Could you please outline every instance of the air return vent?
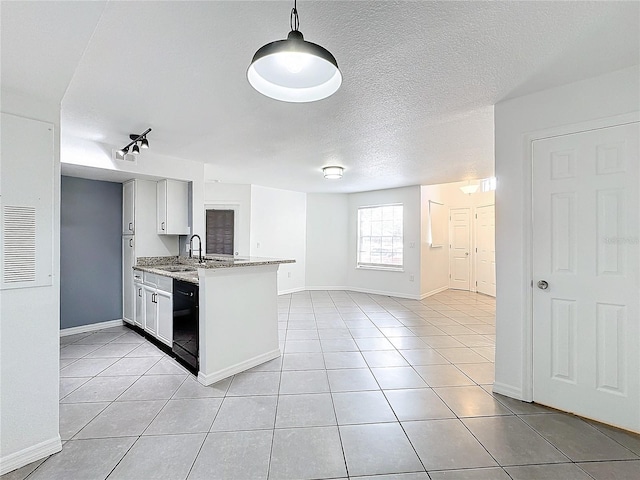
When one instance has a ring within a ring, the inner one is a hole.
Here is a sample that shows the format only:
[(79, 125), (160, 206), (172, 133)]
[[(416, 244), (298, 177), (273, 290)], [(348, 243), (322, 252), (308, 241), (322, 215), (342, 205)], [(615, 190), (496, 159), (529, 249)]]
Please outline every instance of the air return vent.
[(135, 164), (137, 164), (137, 156), (129, 153), (125, 154), (121, 154), (118, 150), (113, 149), (112, 152), (112, 159), (115, 161), (123, 162), (127, 162)]
[(3, 283), (30, 282), (35, 282), (36, 278), (36, 208), (27, 206), (5, 206), (3, 210)]

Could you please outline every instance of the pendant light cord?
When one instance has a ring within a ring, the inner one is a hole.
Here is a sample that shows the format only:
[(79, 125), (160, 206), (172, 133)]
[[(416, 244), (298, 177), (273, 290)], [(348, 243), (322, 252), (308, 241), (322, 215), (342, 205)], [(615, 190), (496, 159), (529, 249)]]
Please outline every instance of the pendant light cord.
[(297, 9), (297, 0), (294, 0), (294, 6), (292, 10), (291, 9), (290, 20), (290, 27), (292, 31), (298, 31), (299, 29), (299, 19)]

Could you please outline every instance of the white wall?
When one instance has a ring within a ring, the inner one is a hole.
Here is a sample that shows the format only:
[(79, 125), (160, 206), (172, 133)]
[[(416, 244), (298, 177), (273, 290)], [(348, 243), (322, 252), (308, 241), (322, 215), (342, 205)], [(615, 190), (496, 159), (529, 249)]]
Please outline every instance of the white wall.
[(425, 297), (447, 289), (449, 282), (449, 258), (448, 235), (448, 226), (446, 229), (446, 240), (443, 246), (432, 247), (428, 242), (429, 200), (442, 204), (445, 209), (447, 208), (447, 196), (445, 193), (445, 188), (441, 185), (421, 186), (421, 273), (420, 277), (421, 297)]
[[(2, 111), (26, 118), (44, 121), (54, 124), (54, 142), (53, 155), (50, 160), (50, 170), (37, 172), (41, 176), (49, 175), (53, 184), (53, 198), (43, 203), (42, 208), (49, 206), (53, 229), (36, 231), (37, 241), (50, 242), (53, 248), (52, 273), (51, 285), (38, 287), (4, 290), (0, 292), (0, 475), (60, 450), (58, 398), (59, 386), (59, 291), (60, 186), (59, 105), (40, 105), (32, 98), (22, 97), (2, 90)], [(15, 161), (26, 168), (37, 168), (27, 154), (23, 157), (2, 158), (2, 165)]]
[(250, 256), (266, 257), (293, 258), (297, 262), (293, 264), (281, 264), (278, 272), (278, 293), (283, 293), (303, 290), (305, 286), (306, 240), (306, 193), (283, 190), (251, 185), (251, 227)]
[(562, 133), (581, 130), (585, 127), (564, 127), (583, 122), (597, 120), (640, 110), (640, 72), (637, 66), (579, 82), (498, 103), (495, 108), (495, 121), (496, 175), (498, 183), (496, 194), (497, 335), (494, 391), (525, 400), (532, 400), (531, 305), (530, 267), (531, 249), (530, 241), (531, 195), (531, 145), (528, 136), (544, 130), (563, 129)]
[[(422, 208), (421, 219), (422, 223), (421, 234), (421, 296), (424, 297), (438, 292), (448, 288), (449, 284), (449, 249), (447, 244), (442, 248), (432, 247), (427, 243), (427, 224), (429, 220), (429, 200), (443, 204), (445, 209), (468, 207), (471, 211), (471, 280), (472, 290), (474, 290), (475, 280), (475, 260), (474, 253), (475, 249), (474, 216), (476, 207), (494, 204), (495, 200), (494, 191), (484, 192), (479, 191), (470, 195), (464, 193), (459, 189), (468, 182), (455, 182), (451, 183), (425, 186), (421, 186)], [(449, 230), (447, 225), (447, 243)]]
[[(244, 185), (206, 182), (205, 185), (204, 202), (205, 206), (216, 205), (229, 205), (237, 207), (237, 212), (238, 218), (236, 219), (238, 227), (234, 233), (238, 248), (238, 256), (248, 256), (250, 252), (251, 201), (251, 185)], [(206, 235), (201, 235), (204, 241)]]
[(349, 218), (348, 212), (349, 198), (347, 194), (312, 194), (307, 194), (306, 231), (306, 288), (312, 290), (335, 289), (345, 289), (347, 285)]
[[(421, 191), (419, 186), (408, 187), (350, 194), (348, 210), (348, 252), (347, 275), (348, 287), (353, 290), (370, 293), (376, 293), (416, 299), (420, 299), (420, 247), (421, 233)], [(356, 268), (357, 252), (357, 212), (359, 207), (390, 204), (403, 203), (404, 255), (404, 271), (400, 272)]]

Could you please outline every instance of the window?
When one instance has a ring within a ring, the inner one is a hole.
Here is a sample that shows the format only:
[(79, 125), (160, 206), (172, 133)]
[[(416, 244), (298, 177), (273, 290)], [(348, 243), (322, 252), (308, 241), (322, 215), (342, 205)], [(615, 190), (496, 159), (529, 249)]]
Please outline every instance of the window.
[(234, 210), (224, 210), (206, 209), (206, 254), (230, 255), (234, 255)]
[(395, 269), (402, 269), (403, 265), (403, 205), (399, 204), (368, 207), (362, 207), (358, 209), (358, 246), (357, 267), (377, 267)]
[(483, 179), (481, 182), (481, 191), (484, 192), (492, 191), (496, 190), (496, 183), (497, 185), (496, 177), (489, 177), (491, 178)]

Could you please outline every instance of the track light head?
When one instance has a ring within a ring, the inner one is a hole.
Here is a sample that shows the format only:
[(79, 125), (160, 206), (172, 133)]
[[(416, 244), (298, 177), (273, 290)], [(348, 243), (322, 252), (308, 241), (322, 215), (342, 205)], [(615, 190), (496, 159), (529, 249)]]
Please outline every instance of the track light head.
[(137, 156), (140, 152), (140, 148), (149, 148), (149, 143), (145, 136), (152, 130), (149, 128), (141, 134), (130, 134), (129, 137), (131, 141), (121, 149), (116, 152), (123, 157), (129, 152), (129, 148), (131, 147), (131, 153)]

